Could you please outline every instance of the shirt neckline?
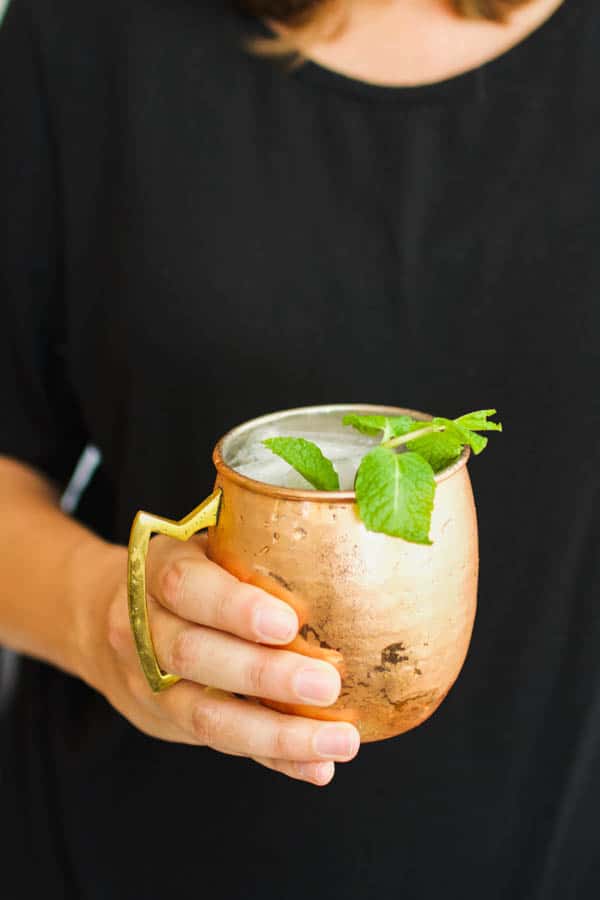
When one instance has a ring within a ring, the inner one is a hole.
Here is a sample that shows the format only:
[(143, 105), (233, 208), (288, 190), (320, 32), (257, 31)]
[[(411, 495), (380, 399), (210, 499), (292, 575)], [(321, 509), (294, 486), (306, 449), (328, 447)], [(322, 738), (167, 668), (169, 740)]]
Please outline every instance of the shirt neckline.
[[(439, 81), (414, 85), (384, 85), (370, 83), (336, 71), (309, 59), (291, 71), (295, 78), (360, 99), (371, 101), (413, 103), (448, 100), (468, 96), (478, 97), (485, 93), (484, 84), (489, 77), (500, 78), (504, 72), (536, 52), (559, 35), (562, 42), (565, 27), (575, 16), (575, 5), (568, 0), (564, 1), (535, 29), (507, 50), (476, 67)], [(273, 35), (267, 25), (261, 21), (260, 28), (264, 35)]]

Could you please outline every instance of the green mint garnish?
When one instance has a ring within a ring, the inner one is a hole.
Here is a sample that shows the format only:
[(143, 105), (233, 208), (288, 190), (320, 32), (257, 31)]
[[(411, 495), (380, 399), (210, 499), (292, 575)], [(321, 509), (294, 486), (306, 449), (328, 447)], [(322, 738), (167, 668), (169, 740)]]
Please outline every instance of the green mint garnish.
[(274, 453), (286, 461), (316, 489), (326, 491), (339, 491), (339, 477), (331, 461), (325, 457), (317, 445), (303, 438), (276, 437), (264, 440), (263, 444)]
[(429, 464), (435, 473), (442, 471), (455, 461), (462, 453), (463, 445), (454, 435), (443, 431), (435, 433), (430, 433), (407, 443), (407, 448), (411, 451), (420, 454)]
[(502, 425), (499, 423), (488, 421), (489, 417), (496, 414), (496, 409), (482, 410), (464, 415), (454, 420), (456, 424), (460, 425), (468, 429), (476, 431), (481, 430), (487, 430), (502, 431)]
[(356, 498), (360, 516), (368, 530), (402, 538), (407, 541), (430, 545), (429, 533), (436, 483), (431, 465), (418, 454), (412, 452), (398, 453), (381, 446), (368, 453), (362, 460), (357, 473), (355, 484)]
[[(460, 456), (465, 446), (469, 446), (476, 456), (486, 448), (488, 438), (476, 433), (482, 431), (502, 431), (502, 425), (489, 419), (497, 410), (489, 409), (472, 412), (452, 420), (439, 416), (425, 422), (406, 415), (392, 417), (352, 414), (344, 416), (343, 424), (351, 426), (363, 434), (380, 437), (381, 444), (362, 458), (355, 481), (356, 500), (360, 516), (368, 530), (402, 538), (409, 542), (430, 545), (429, 533), (436, 485), (434, 475), (446, 468)], [(333, 465), (313, 443), (301, 438), (282, 438), (263, 440), (264, 445), (285, 460), (315, 488), (327, 491), (339, 491), (339, 479)], [(402, 452), (394, 452), (402, 446)]]
[[(436, 473), (445, 468), (460, 455), (464, 446), (469, 445), (476, 456), (485, 449), (488, 439), (476, 433), (476, 430), (491, 430), (502, 431), (502, 424), (488, 421), (488, 417), (495, 414), (496, 410), (491, 409), (470, 413), (453, 420), (441, 417), (435, 417), (429, 422), (417, 422), (408, 434), (393, 438), (383, 443), (391, 448), (406, 444), (411, 451), (420, 453), (430, 464)], [(409, 437), (412, 432), (414, 438)]]
[(376, 436), (383, 431), (382, 441), (386, 441), (392, 437), (402, 435), (409, 431), (414, 422), (413, 418), (406, 415), (395, 417), (387, 417), (380, 415), (368, 415), (348, 414), (343, 419), (343, 424), (352, 426), (361, 433), (371, 436)]

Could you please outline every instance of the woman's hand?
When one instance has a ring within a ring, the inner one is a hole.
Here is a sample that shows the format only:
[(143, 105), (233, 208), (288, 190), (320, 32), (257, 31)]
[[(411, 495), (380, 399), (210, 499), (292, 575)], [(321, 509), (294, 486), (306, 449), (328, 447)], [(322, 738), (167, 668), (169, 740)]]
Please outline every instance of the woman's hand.
[(350, 723), (326, 723), (302, 717), (282, 714), (231, 694), (325, 707), (335, 702), (341, 688), (340, 675), (333, 665), (269, 645), (287, 645), (297, 635), (298, 619), (289, 605), (256, 587), (245, 584), (207, 558), (204, 537), (195, 537), (185, 544), (159, 535), (151, 541), (147, 562), (148, 604), (152, 637), (161, 669), (185, 679), (163, 693), (154, 695), (145, 681), (134, 645), (128, 617), (124, 557), (120, 549), (114, 565), (114, 586), (107, 589), (106, 615), (96, 621), (94, 668), (87, 678), (131, 723), (147, 734), (166, 740), (210, 747), (224, 753), (249, 757), (265, 766), (295, 778), (323, 786), (333, 778), (335, 761), (349, 761), (359, 749), (359, 733)]

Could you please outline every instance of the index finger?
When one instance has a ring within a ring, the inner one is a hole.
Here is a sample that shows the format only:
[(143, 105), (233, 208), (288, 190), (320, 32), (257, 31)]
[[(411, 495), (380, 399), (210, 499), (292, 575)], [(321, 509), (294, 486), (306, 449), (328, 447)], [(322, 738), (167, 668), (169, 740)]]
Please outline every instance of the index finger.
[(156, 538), (152, 543), (152, 552), (148, 556), (148, 575), (149, 593), (157, 602), (176, 615), (191, 622), (233, 634), (250, 641), (278, 645), (288, 644), (296, 637), (299, 626), (297, 614), (290, 605), (254, 585), (246, 584), (206, 557), (203, 540), (195, 540), (183, 546), (170, 539)]

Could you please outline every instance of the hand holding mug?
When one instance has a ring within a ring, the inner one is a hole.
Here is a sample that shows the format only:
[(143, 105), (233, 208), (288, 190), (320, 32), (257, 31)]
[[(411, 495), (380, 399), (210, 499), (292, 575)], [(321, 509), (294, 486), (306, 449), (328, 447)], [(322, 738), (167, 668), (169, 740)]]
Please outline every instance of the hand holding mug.
[(144, 677), (136, 651), (128, 615), (123, 559), (119, 552), (119, 580), (108, 603), (107, 634), (101, 667), (94, 680), (109, 701), (143, 732), (165, 740), (205, 746), (229, 754), (249, 757), (269, 768), (318, 785), (327, 784), (334, 775), (334, 763), (353, 759), (361, 742), (355, 726), (344, 722), (326, 722), (278, 712), (246, 698), (261, 698), (287, 704), (302, 704), (325, 708), (337, 700), (342, 682), (336, 668), (328, 662), (279, 648), (295, 639), (299, 625), (295, 611), (287, 604), (253, 585), (245, 584), (206, 557), (204, 536), (192, 537), (186, 544), (160, 535), (150, 542), (146, 566), (146, 586), (149, 622), (159, 667), (183, 679), (170, 690), (153, 694)]

